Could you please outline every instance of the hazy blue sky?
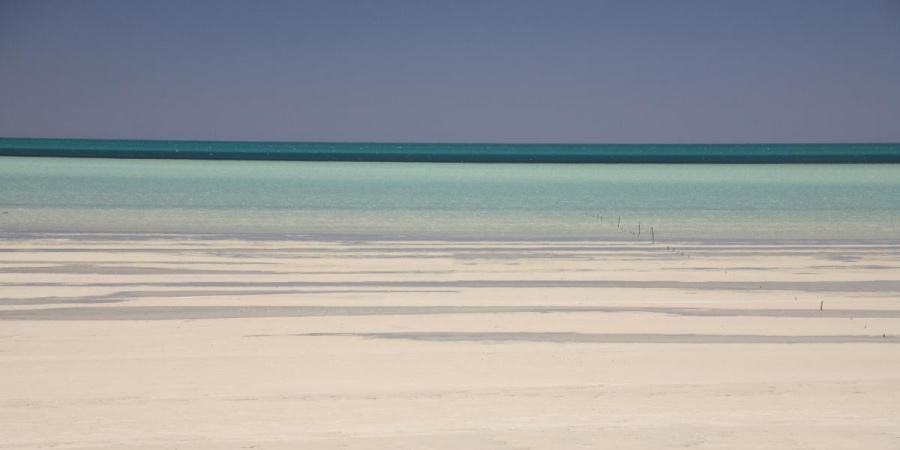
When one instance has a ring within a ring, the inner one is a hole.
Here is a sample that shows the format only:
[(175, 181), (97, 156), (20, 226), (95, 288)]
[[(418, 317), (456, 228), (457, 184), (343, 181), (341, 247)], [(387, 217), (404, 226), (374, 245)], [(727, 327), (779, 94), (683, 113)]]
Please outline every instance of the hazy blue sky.
[(524, 1), (371, 1), (125, 1), (0, 1), (0, 136), (252, 140), (496, 142), (900, 142), (900, 1)]

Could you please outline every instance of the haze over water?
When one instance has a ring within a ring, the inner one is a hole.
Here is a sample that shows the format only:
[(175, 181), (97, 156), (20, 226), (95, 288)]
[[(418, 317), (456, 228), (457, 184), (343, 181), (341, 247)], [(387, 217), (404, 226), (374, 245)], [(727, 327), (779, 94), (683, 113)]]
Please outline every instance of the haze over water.
[(72, 232), (311, 235), (341, 235), (396, 238), (635, 239), (615, 226), (618, 216), (627, 230), (642, 226), (641, 240), (649, 239), (649, 227), (653, 227), (657, 241), (680, 239), (768, 240), (773, 239), (900, 239), (900, 165), (735, 165), (467, 164), (81, 159), (0, 157), (0, 232)]

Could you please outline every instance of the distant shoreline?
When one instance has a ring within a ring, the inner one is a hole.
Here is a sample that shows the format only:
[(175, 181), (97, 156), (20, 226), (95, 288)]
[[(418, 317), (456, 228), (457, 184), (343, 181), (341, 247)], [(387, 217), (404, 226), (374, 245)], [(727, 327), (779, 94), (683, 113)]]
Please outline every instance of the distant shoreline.
[(526, 246), (561, 246), (568, 251), (580, 249), (591, 249), (601, 245), (606, 248), (617, 248), (623, 250), (666, 247), (667, 245), (716, 247), (750, 247), (765, 249), (793, 247), (799, 249), (806, 249), (818, 247), (844, 247), (858, 249), (900, 248), (895, 238), (748, 238), (668, 236), (666, 240), (653, 244), (647, 241), (625, 237), (593, 236), (511, 236), (432, 234), (350, 233), (208, 232), (89, 231), (34, 230), (30, 231), (12, 230), (0, 230), (0, 240), (7, 243), (34, 240), (55, 240), (71, 242), (118, 242), (173, 241), (209, 242), (232, 241), (272, 242), (322, 242), (351, 244), (368, 243), (380, 245), (403, 243), (470, 245), (514, 244)]
[(900, 163), (900, 143), (808, 144), (510, 144), (366, 143), (192, 141), (120, 140), (9, 138), (0, 138), (0, 156), (141, 159), (243, 160), (284, 161), (432, 162), (437, 163), (524, 163), (603, 164), (871, 164)]

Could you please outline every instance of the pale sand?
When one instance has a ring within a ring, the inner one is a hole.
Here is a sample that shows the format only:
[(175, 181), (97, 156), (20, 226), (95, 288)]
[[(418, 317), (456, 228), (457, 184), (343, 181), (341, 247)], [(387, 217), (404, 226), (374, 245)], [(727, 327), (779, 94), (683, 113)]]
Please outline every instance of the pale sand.
[(120, 239), (82, 237), (77, 239), (5, 238), (0, 256), (0, 448), (277, 449), (576, 449), (739, 448), (900, 449), (900, 244), (682, 244), (688, 258), (668, 253), (664, 244), (600, 242), (335, 242), (172, 238)]

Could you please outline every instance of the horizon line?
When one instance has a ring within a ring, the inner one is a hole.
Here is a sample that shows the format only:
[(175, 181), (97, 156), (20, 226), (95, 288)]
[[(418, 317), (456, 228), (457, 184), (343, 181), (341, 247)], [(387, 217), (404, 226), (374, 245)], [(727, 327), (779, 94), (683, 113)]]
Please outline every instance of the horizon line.
[(37, 137), (0, 136), (0, 140), (29, 140), (114, 141), (157, 142), (197, 142), (220, 143), (259, 143), (282, 144), (376, 144), (399, 145), (568, 145), (577, 146), (610, 145), (621, 146), (632, 145), (636, 146), (651, 145), (696, 145), (700, 146), (713, 145), (771, 145), (775, 146), (784, 145), (900, 145), (900, 141), (855, 141), (833, 142), (825, 141), (737, 142), (603, 142), (557, 142), (551, 141), (529, 142), (501, 141), (402, 141), (380, 140), (252, 140), (240, 139), (236, 140), (220, 139), (183, 139), (153, 138), (135, 138)]

